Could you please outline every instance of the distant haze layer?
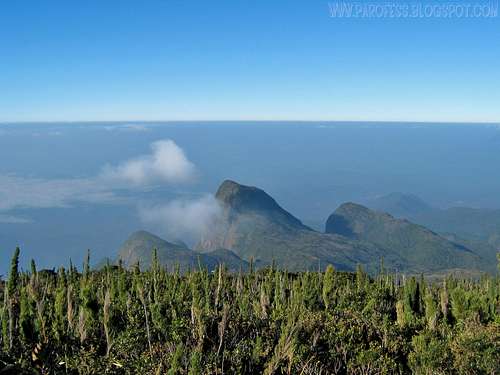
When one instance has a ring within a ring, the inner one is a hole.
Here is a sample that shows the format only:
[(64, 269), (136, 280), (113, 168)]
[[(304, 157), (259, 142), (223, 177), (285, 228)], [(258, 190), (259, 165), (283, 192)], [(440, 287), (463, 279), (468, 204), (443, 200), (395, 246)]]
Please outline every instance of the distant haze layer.
[(88, 247), (96, 260), (114, 254), (123, 241), (131, 232), (141, 229), (151, 230), (173, 241), (181, 240), (193, 245), (204, 224), (217, 209), (210, 196), (224, 179), (228, 178), (263, 188), (308, 226), (320, 229), (329, 214), (342, 203), (349, 201), (364, 203), (393, 192), (413, 194), (432, 206), (444, 208), (457, 206), (500, 209), (500, 177), (497, 171), (500, 164), (500, 127), (495, 125), (464, 124), (376, 123), (263, 123), (212, 122), (156, 123), (124, 122), (120, 123), (22, 124), (0, 124), (0, 196), (0, 274), (5, 274), (9, 259), (16, 245), (22, 246), (22, 267), (33, 257), (43, 267), (57, 267), (71, 259), (79, 265)]

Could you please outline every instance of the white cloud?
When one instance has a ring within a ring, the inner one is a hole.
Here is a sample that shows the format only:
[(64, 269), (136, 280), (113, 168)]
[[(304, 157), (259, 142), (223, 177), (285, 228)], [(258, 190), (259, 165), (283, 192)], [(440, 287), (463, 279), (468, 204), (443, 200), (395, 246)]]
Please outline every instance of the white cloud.
[(112, 125), (104, 126), (104, 129), (108, 131), (121, 131), (140, 132), (146, 132), (150, 130), (148, 126), (140, 124), (120, 124), (118, 125)]
[(11, 175), (0, 175), (0, 212), (4, 212), (18, 208), (48, 208), (67, 207), (76, 202), (99, 203), (118, 203), (124, 200), (117, 195), (117, 190), (145, 189), (149, 183), (158, 182), (173, 184), (193, 180), (195, 173), (195, 165), (189, 161), (180, 147), (170, 140), (155, 141), (151, 146), (153, 153), (126, 162), (115, 167), (109, 166), (105, 167), (100, 175), (83, 178), (49, 179)]
[[(153, 183), (173, 184), (193, 181), (195, 174), (195, 166), (186, 156), (183, 150), (171, 140), (161, 140), (151, 144), (151, 153), (125, 162), (116, 166), (105, 166), (100, 174), (84, 178), (73, 178), (51, 179), (13, 175), (0, 175), (0, 224), (18, 224), (29, 223), (30, 219), (18, 217), (12, 214), (14, 209), (45, 208), (57, 208), (70, 207), (75, 204), (82, 203), (105, 204), (123, 204), (132, 202), (127, 196), (129, 192), (148, 191)], [(219, 212), (220, 208), (213, 196), (205, 196), (197, 199), (187, 200), (175, 200), (163, 205), (138, 207), (138, 212), (142, 222), (158, 229), (158, 233), (166, 234), (171, 238), (189, 240), (197, 240), (208, 224)]]
[(32, 220), (25, 218), (9, 215), (4, 215), (0, 214), (0, 223), (5, 224), (25, 224), (30, 223), (33, 221)]
[(100, 183), (95, 179), (55, 179), (27, 178), (10, 175), (0, 175), (0, 211), (7, 211), (16, 208), (41, 208), (66, 207), (73, 202), (82, 202), (99, 203), (110, 202), (118, 199), (111, 190), (110, 187)]
[(182, 239), (188, 242), (196, 241), (212, 222), (221, 213), (221, 208), (217, 201), (213, 195), (206, 195), (200, 198), (189, 200), (175, 200), (163, 205), (145, 207), (145, 206), (139, 207), (139, 215), (141, 220), (147, 225), (152, 227), (158, 232), (172, 239)]
[(149, 131), (150, 129), (150, 128), (144, 125), (136, 124), (126, 124), (122, 126), (122, 129), (125, 130), (138, 132), (142, 132)]
[(195, 175), (195, 167), (193, 163), (188, 160), (184, 152), (176, 143), (171, 140), (163, 140), (155, 142), (151, 145), (152, 153), (126, 162), (115, 167), (107, 166), (103, 170), (102, 177), (114, 180), (118, 180), (127, 181), (135, 185), (141, 185), (158, 182), (175, 183), (182, 183), (192, 181)]

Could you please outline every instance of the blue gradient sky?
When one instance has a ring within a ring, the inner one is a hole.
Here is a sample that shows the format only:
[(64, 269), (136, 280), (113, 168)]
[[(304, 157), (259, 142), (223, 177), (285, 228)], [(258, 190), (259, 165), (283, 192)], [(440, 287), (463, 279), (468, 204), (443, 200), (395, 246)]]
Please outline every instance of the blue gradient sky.
[(500, 122), (500, 19), (331, 19), (326, 1), (307, 0), (241, 1), (113, 0), (53, 1), (3, 1), (0, 13), (0, 121), (131, 120), (263, 119), (270, 120), (362, 120)]

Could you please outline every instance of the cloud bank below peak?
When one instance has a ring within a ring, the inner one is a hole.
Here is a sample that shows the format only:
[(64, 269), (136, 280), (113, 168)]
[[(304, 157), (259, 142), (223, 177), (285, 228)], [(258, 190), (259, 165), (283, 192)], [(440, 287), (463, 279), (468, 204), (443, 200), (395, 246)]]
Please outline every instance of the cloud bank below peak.
[(141, 221), (152, 228), (159, 233), (166, 236), (170, 239), (181, 239), (192, 244), (205, 232), (207, 228), (220, 214), (222, 209), (214, 196), (209, 193), (200, 197), (192, 199), (179, 199), (173, 200), (164, 204), (149, 206), (139, 206), (138, 211)]

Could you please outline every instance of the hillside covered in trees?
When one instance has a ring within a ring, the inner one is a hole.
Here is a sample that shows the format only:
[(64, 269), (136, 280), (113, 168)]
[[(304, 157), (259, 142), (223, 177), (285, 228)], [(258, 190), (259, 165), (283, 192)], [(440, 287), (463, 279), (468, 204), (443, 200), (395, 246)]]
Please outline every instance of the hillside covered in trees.
[(100, 271), (90, 271), (88, 259), (80, 274), (74, 266), (56, 271), (37, 271), (34, 261), (29, 273), (18, 270), (19, 249), (15, 251), (8, 279), (0, 283), (0, 311), (1, 331), (0, 374), (67, 374), (260, 374), (379, 374), (402, 373), (438, 374), (498, 374), (500, 370), (500, 279), (487, 276), (475, 281), (450, 278), (438, 283), (430, 283), (421, 278), (405, 278), (387, 274), (382, 265), (378, 276), (370, 277), (359, 268), (356, 273), (338, 272), (331, 265), (323, 272), (293, 273), (271, 267), (263, 269), (230, 273), (222, 265), (212, 273), (203, 268), (186, 273), (166, 272), (153, 252), (151, 267), (146, 270), (107, 265)]

